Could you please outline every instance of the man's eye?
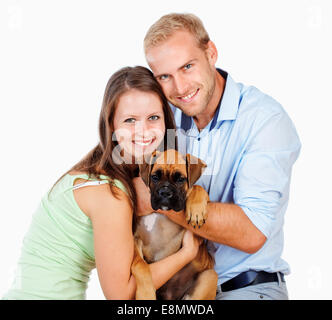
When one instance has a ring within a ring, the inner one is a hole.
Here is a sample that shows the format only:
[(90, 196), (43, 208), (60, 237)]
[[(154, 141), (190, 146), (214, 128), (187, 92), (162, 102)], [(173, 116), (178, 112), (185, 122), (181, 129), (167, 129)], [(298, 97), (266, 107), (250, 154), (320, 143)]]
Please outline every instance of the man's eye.
[(159, 76), (159, 79), (163, 81), (163, 80), (167, 80), (168, 79), (168, 75), (163, 75)]
[(135, 119), (133, 118), (129, 118), (127, 119), (123, 122), (130, 123), (135, 123)]
[(184, 69), (187, 70), (191, 68), (192, 66), (192, 64), (186, 64), (188, 65), (184, 66)]
[(156, 120), (160, 119), (160, 117), (156, 115), (151, 116), (149, 119), (152, 120)]

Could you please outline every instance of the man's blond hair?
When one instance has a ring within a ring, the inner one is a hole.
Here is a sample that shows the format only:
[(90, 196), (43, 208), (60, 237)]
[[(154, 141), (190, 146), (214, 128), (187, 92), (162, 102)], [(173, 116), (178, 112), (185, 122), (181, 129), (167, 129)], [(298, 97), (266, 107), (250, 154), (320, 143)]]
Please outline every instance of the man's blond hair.
[(203, 25), (202, 21), (198, 17), (193, 14), (188, 14), (172, 13), (163, 16), (156, 22), (150, 27), (144, 39), (144, 49), (146, 53), (148, 49), (159, 45), (166, 40), (178, 30), (185, 30), (191, 33), (196, 39), (200, 48), (205, 49), (207, 44), (210, 39), (208, 34)]

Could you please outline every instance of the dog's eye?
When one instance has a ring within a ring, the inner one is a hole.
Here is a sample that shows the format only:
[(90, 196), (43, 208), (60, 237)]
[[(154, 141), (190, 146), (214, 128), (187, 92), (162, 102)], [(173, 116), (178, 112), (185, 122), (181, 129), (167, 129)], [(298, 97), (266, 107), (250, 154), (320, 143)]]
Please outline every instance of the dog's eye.
[(151, 175), (151, 180), (154, 182), (158, 182), (159, 178), (160, 177), (156, 174), (152, 174), (154, 175)]
[(180, 183), (184, 183), (186, 180), (187, 179), (183, 177), (179, 177), (176, 182)]
[(172, 177), (174, 182), (177, 183), (181, 184), (185, 182), (186, 181), (186, 177), (182, 176), (183, 175), (179, 172), (175, 172), (173, 175), (173, 177)]

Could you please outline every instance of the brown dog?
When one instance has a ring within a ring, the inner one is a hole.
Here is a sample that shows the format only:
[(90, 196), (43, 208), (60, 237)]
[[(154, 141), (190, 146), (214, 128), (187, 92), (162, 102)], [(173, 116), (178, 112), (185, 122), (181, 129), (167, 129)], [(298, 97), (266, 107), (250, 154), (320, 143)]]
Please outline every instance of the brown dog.
[[(185, 229), (170, 220), (162, 214), (154, 213), (138, 218), (135, 233), (135, 255), (131, 270), (137, 281), (136, 300), (157, 299), (172, 300), (176, 299), (201, 300), (214, 299), (216, 294), (217, 275), (213, 268), (214, 260), (209, 254), (204, 243), (201, 244), (196, 258), (173, 276), (169, 281), (156, 291), (153, 284), (148, 264), (164, 258), (174, 253), (180, 249)], [(188, 154), (184, 157), (175, 150), (168, 150), (161, 153), (154, 153), (149, 162), (140, 165), (140, 174), (146, 185), (150, 188), (152, 209), (172, 210), (177, 211), (185, 210), (186, 221), (196, 227), (202, 227), (207, 218), (207, 211), (206, 207), (209, 200), (208, 194), (202, 187), (193, 185), (201, 175), (206, 165), (199, 159)]]

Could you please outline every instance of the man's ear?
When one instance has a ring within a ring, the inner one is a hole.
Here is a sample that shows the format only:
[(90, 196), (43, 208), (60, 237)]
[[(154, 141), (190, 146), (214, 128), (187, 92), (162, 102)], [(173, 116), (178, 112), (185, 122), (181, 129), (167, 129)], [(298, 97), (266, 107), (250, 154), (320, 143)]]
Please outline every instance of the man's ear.
[(142, 164), (139, 164), (139, 172), (142, 179), (146, 185), (148, 188), (149, 186), (150, 180), (150, 176), (152, 168), (154, 164), (159, 153), (159, 151), (154, 151), (151, 155), (149, 159)]
[(215, 66), (218, 56), (218, 51), (214, 43), (210, 40), (206, 45), (206, 54), (209, 61), (212, 66)]
[(200, 177), (205, 169), (207, 165), (206, 166), (205, 162), (198, 158), (189, 154), (186, 154), (186, 165), (187, 171), (188, 187), (191, 188), (194, 184)]

